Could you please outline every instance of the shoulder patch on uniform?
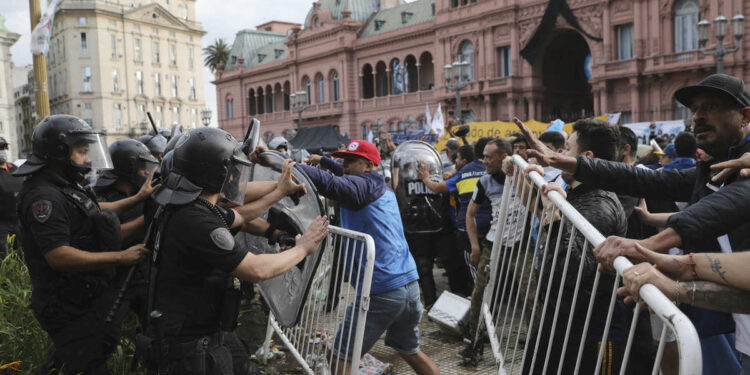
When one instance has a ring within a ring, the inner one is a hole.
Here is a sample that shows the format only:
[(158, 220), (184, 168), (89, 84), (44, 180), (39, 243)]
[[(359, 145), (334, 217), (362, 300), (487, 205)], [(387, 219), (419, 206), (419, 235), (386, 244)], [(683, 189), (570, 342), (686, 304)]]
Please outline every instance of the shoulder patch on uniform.
[(48, 220), (51, 215), (52, 211), (52, 205), (51, 201), (47, 200), (37, 200), (32, 205), (32, 212), (35, 219), (40, 223), (44, 223)]
[(235, 242), (234, 238), (228, 229), (220, 227), (213, 230), (210, 234), (211, 239), (216, 246), (223, 250), (231, 251), (234, 247)]

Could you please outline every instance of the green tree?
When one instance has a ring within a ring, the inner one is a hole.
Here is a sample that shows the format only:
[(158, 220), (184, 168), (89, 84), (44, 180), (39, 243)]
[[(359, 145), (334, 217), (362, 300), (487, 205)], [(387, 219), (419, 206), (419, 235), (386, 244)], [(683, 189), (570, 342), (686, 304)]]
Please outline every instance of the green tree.
[(204, 61), (204, 65), (210, 69), (213, 74), (219, 67), (225, 66), (228, 60), (231, 47), (224, 39), (221, 38), (216, 40), (213, 44), (203, 48)]

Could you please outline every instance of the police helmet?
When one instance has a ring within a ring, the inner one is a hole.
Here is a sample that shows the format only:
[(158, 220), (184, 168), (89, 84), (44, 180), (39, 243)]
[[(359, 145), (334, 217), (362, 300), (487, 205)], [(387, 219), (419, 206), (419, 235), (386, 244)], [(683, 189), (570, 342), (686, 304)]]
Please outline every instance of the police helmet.
[(149, 132), (149, 135), (157, 135), (157, 134), (162, 136), (166, 139), (168, 140), (170, 139), (172, 135), (172, 131), (169, 129), (162, 127), (158, 127), (155, 132), (153, 129)]
[(210, 193), (221, 193), (224, 199), (240, 204), (244, 202), (245, 189), (249, 175), (251, 163), (245, 154), (241, 152), (239, 145), (232, 135), (225, 131), (217, 128), (204, 127), (195, 129), (183, 134), (173, 150), (172, 169), (169, 173), (156, 196), (157, 202), (161, 204), (183, 204), (193, 200), (203, 191)]
[(8, 146), (8, 143), (6, 139), (5, 138), (0, 136), (0, 149), (2, 149)]
[(174, 149), (181, 136), (186, 133), (179, 133), (171, 138), (167, 144), (164, 150), (164, 155), (165, 155)]
[(114, 168), (106, 171), (100, 176), (96, 183), (96, 187), (104, 187), (110, 185), (120, 178), (131, 183), (136, 187), (140, 187), (146, 180), (148, 176), (141, 173), (144, 169), (149, 173), (158, 166), (159, 162), (144, 144), (134, 139), (121, 139), (112, 143), (109, 147), (109, 151), (113, 164)]
[[(51, 115), (42, 120), (35, 129), (32, 136), (32, 154), (28, 159), (14, 174), (19, 176), (32, 174), (46, 165), (52, 165), (60, 167), (67, 178), (73, 181), (80, 181), (84, 175), (92, 169), (112, 169), (112, 162), (102, 134), (96, 132), (84, 121), (74, 116), (64, 115)], [(85, 145), (89, 149), (83, 149), (77, 154), (85, 160), (80, 164), (74, 162), (71, 158), (73, 150)]]
[(146, 145), (149, 150), (154, 157), (158, 159), (162, 158), (166, 148), (167, 144), (167, 138), (161, 135), (148, 134), (140, 137), (137, 140)]
[(278, 148), (283, 147), (288, 150), (289, 148), (288, 142), (286, 138), (280, 136), (274, 138), (270, 141), (268, 145), (269, 149), (278, 150)]

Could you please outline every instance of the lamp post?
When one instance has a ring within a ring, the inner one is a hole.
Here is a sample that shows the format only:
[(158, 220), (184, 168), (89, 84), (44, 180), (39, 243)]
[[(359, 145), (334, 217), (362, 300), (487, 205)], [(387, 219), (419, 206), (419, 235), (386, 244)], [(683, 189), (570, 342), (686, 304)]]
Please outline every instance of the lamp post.
[(727, 28), (729, 20), (721, 14), (713, 20), (713, 24), (714, 34), (718, 42), (717, 45), (707, 48), (705, 46), (710, 36), (711, 23), (705, 19), (700, 21), (697, 26), (699, 45), (703, 54), (716, 57), (716, 73), (723, 73), (724, 69), (724, 56), (728, 54), (736, 52), (740, 46), (740, 42), (744, 35), (745, 21), (745, 17), (739, 13), (731, 19), (731, 30), (735, 40), (735, 46), (732, 48), (724, 48), (723, 40), (727, 33)]
[(307, 91), (299, 91), (290, 95), (290, 100), (292, 104), (292, 108), (298, 115), (298, 119), (297, 130), (300, 131), (302, 124), (302, 113), (307, 107)]
[(445, 81), (447, 89), (455, 91), (456, 95), (456, 111), (454, 115), (458, 126), (462, 124), (461, 107), (461, 100), (460, 91), (466, 87), (470, 81), (470, 63), (467, 61), (457, 61), (451, 64), (448, 64), (443, 67)]
[(212, 114), (212, 110), (207, 107), (202, 110), (201, 109), (201, 114), (202, 122), (204, 126), (209, 126), (211, 120)]

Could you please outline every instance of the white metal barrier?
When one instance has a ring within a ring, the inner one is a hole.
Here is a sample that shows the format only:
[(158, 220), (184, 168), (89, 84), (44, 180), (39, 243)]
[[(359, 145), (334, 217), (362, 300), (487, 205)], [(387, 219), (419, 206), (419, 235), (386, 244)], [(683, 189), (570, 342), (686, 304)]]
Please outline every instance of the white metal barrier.
[[(546, 182), (537, 172), (530, 172), (527, 177), (521, 172), (528, 164), (518, 156), (513, 156), (516, 173), (506, 178), (497, 233), (493, 246), (490, 265), (490, 279), (484, 292), (477, 332), (477, 339), (485, 326), (500, 374), (512, 373), (537, 374), (577, 374), (587, 368), (595, 374), (616, 372), (617, 358), (612, 358), (611, 335), (613, 316), (631, 308), (617, 299), (616, 292), (623, 271), (633, 265), (627, 258), (619, 257), (615, 262), (616, 274), (584, 273), (584, 263), (593, 261), (592, 250), (605, 240), (601, 233), (558, 193), (553, 191), (546, 195), (549, 201), (542, 205), (541, 188)], [(700, 374), (702, 370), (701, 348), (697, 332), (689, 319), (653, 285), (647, 284), (640, 289), (640, 297), (665, 324), (649, 371), (655, 375), (659, 373), (667, 329), (674, 332), (679, 353), (679, 374)], [(627, 366), (641, 365), (644, 359), (639, 355), (631, 356), (636, 328), (643, 304), (637, 303), (626, 331), (627, 337), (622, 358), (619, 374), (634, 373)], [(587, 337), (593, 319), (599, 325), (605, 319), (601, 339), (595, 338), (593, 354)], [(567, 249), (560, 247), (564, 231), (568, 241)], [(580, 260), (571, 263), (571, 253), (580, 254)], [(608, 302), (605, 317), (603, 313), (602, 295)], [(577, 300), (588, 306), (586, 310), (576, 307)], [(580, 325), (585, 310), (585, 322)], [(592, 368), (594, 355), (597, 364)]]
[[(319, 374), (344, 375), (344, 367), (338, 365), (337, 353), (345, 353), (348, 346), (352, 345), (351, 358), (351, 374), (357, 374), (360, 362), (365, 324), (367, 316), (375, 255), (375, 246), (372, 237), (366, 234), (329, 225), (329, 236), (307, 296), (300, 321), (294, 327), (281, 328), (271, 313), (269, 317), (267, 333), (263, 347), (264, 351), (268, 350), (270, 341), (275, 332), (289, 352), (308, 374)], [(341, 325), (346, 316), (347, 309), (353, 309), (352, 314), (358, 316), (356, 325), (342, 331)]]

